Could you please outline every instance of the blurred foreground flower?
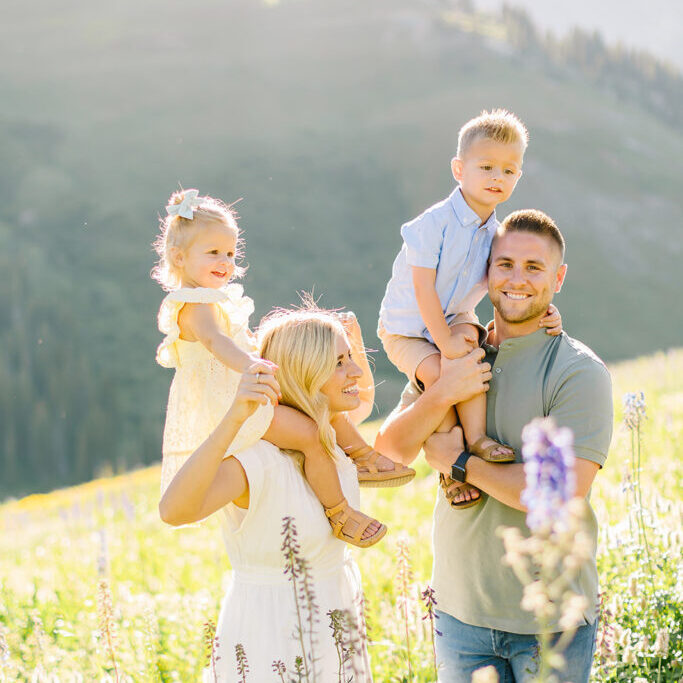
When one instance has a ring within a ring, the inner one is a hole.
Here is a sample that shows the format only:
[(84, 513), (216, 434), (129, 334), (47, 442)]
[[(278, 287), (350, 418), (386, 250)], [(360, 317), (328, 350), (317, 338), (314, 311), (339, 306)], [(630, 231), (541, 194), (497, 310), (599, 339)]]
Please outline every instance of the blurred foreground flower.
[(573, 450), (573, 435), (569, 428), (558, 428), (552, 418), (537, 418), (528, 424), (522, 432), (523, 446), (522, 450), (526, 480), (526, 487), (522, 493), (521, 501), (527, 508), (527, 524), (532, 531), (538, 531), (556, 522), (563, 523), (566, 512), (566, 504), (574, 496), (576, 483), (574, 470), (575, 458)]
[[(572, 431), (566, 428), (558, 428), (552, 418), (538, 418), (527, 424), (522, 433), (526, 483), (521, 499), (527, 508), (527, 523), (532, 535), (525, 539), (518, 527), (498, 528), (498, 535), (502, 537), (506, 553), (503, 562), (511, 567), (524, 587), (521, 609), (534, 613), (538, 626), (538, 668), (532, 680), (536, 683), (554, 683), (562, 679), (557, 676), (565, 666), (563, 651), (571, 641), (578, 626), (585, 622), (585, 615), (589, 608), (588, 599), (570, 589), (583, 564), (593, 555), (593, 542), (585, 527), (587, 510), (586, 500), (575, 498), (576, 481)], [(560, 636), (553, 640), (552, 633), (560, 631)]]

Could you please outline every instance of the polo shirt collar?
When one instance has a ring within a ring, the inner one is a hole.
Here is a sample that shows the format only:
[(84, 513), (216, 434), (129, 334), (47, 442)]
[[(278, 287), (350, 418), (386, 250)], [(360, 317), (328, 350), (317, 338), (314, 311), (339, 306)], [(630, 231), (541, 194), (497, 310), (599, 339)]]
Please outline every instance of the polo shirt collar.
[[(459, 222), (465, 227), (475, 226), (482, 227), (482, 221), (473, 209), (467, 203), (462, 194), (460, 186), (457, 186), (450, 196), (451, 205)], [(495, 231), (499, 225), (494, 211), (484, 225), (489, 232)]]
[[(543, 346), (551, 338), (546, 332), (543, 327), (529, 334), (518, 337), (512, 337), (504, 340), (498, 348), (486, 343), (485, 347), (488, 352), (499, 352), (502, 350), (508, 350), (515, 349), (515, 350), (539, 348)], [(486, 327), (489, 332), (493, 327), (493, 321), (490, 321)]]

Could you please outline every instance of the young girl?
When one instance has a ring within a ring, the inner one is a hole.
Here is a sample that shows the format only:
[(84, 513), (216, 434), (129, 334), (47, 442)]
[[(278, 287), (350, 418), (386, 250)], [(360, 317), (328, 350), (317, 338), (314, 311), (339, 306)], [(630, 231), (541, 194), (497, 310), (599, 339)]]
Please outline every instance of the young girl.
[[(162, 493), (187, 459), (215, 428), (233, 400), (241, 374), (248, 370), (273, 374), (277, 368), (257, 355), (255, 341), (248, 328), (249, 317), (253, 310), (253, 301), (244, 296), (242, 286), (229, 282), (244, 272), (235, 262), (240, 254), (239, 230), (232, 210), (218, 199), (198, 196), (198, 190), (184, 190), (171, 196), (155, 247), (160, 259), (152, 275), (168, 292), (159, 311), (159, 328), (166, 336), (156, 353), (159, 364), (176, 370), (170, 390), (163, 441)], [(386, 534), (386, 526), (343, 503), (344, 499), (335, 466), (321, 442), (316, 423), (301, 412), (283, 405), (261, 407), (244, 423), (230, 446), (229, 453), (236, 453), (264, 438), (280, 448), (303, 452), (305, 476), (322, 505), (331, 511), (330, 523), (337, 537), (360, 547), (372, 546)], [(356, 463), (360, 484), (367, 486), (394, 486), (406, 483), (415, 476), (414, 470), (396, 465), (376, 452), (363, 441), (347, 414), (343, 414), (333, 423), (338, 443)], [(344, 319), (351, 346), (363, 371), (358, 384), (347, 389), (371, 405), (374, 390), (359, 328), (352, 314)]]

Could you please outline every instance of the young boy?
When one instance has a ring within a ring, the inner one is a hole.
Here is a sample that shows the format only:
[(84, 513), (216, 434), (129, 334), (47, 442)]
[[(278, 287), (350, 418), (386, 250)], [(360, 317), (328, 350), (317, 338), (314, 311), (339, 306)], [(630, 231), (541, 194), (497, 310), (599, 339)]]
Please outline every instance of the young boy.
[[(419, 386), (428, 387), (439, 378), (440, 370), (440, 355), (450, 358), (461, 357), (479, 345), (485, 335), (473, 310), (487, 291), (486, 281), (487, 261), (493, 237), (498, 227), (495, 208), (510, 197), (522, 173), (522, 163), (528, 140), (527, 129), (515, 115), (505, 110), (497, 109), (490, 112), (485, 111), (465, 124), (459, 132), (457, 155), (451, 162), (452, 175), (459, 184), (450, 196), (400, 228), (404, 243), (395, 260), (380, 311), (378, 334), (390, 361)], [(483, 394), (456, 406), (469, 451), (491, 462), (509, 462), (515, 459), (514, 451), (486, 436), (486, 398)], [(561, 332), (561, 320), (555, 308), (551, 307), (541, 323), (551, 335)], [(448, 431), (457, 423), (454, 409), (440, 426), (438, 431)], [(461, 509), (476, 504), (478, 499), (465, 499), (451, 504)], [(526, 296), (522, 293), (510, 292), (509, 296)]]

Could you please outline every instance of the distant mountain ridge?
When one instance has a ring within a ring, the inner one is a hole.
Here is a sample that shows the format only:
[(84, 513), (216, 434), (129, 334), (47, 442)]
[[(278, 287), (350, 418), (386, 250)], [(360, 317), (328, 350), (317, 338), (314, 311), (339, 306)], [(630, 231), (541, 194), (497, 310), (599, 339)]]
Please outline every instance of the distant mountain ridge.
[[(500, 38), (444, 20), (444, 3), (414, 3), (407, 0), (286, 2), (270, 7), (251, 0), (199, 0), (189, 8), (156, 0), (85, 6), (72, 0), (62, 3), (58, 14), (43, 0), (44, 12), (12, 0), (0, 33), (7, 59), (0, 64), (4, 100), (0, 124), (0, 262), (7, 284), (0, 309), (0, 489), (26, 492), (91, 478), (108, 462), (116, 469), (157, 460), (169, 373), (154, 365), (154, 350), (160, 339), (154, 320), (163, 293), (149, 278), (158, 215), (177, 182), (238, 203), (250, 267), (244, 285), (256, 304), (256, 320), (273, 306), (297, 302), (297, 291), (312, 289), (324, 305), (356, 310), (369, 347), (379, 347), (374, 332), (378, 307), (400, 241), (399, 226), (452, 190), (449, 166), (460, 125), (483, 108), (505, 106), (518, 113), (532, 131), (523, 177), (513, 197), (498, 214), (533, 205), (554, 216), (568, 240), (569, 276), (558, 302), (567, 331), (610, 361), (680, 344), (683, 321), (677, 314), (683, 214), (678, 170), (683, 153), (682, 131), (632, 98), (619, 98), (608, 86), (587, 81), (580, 69), (560, 69)], [(386, 411), (397, 398), (402, 380), (379, 352), (376, 356), (379, 408)]]

